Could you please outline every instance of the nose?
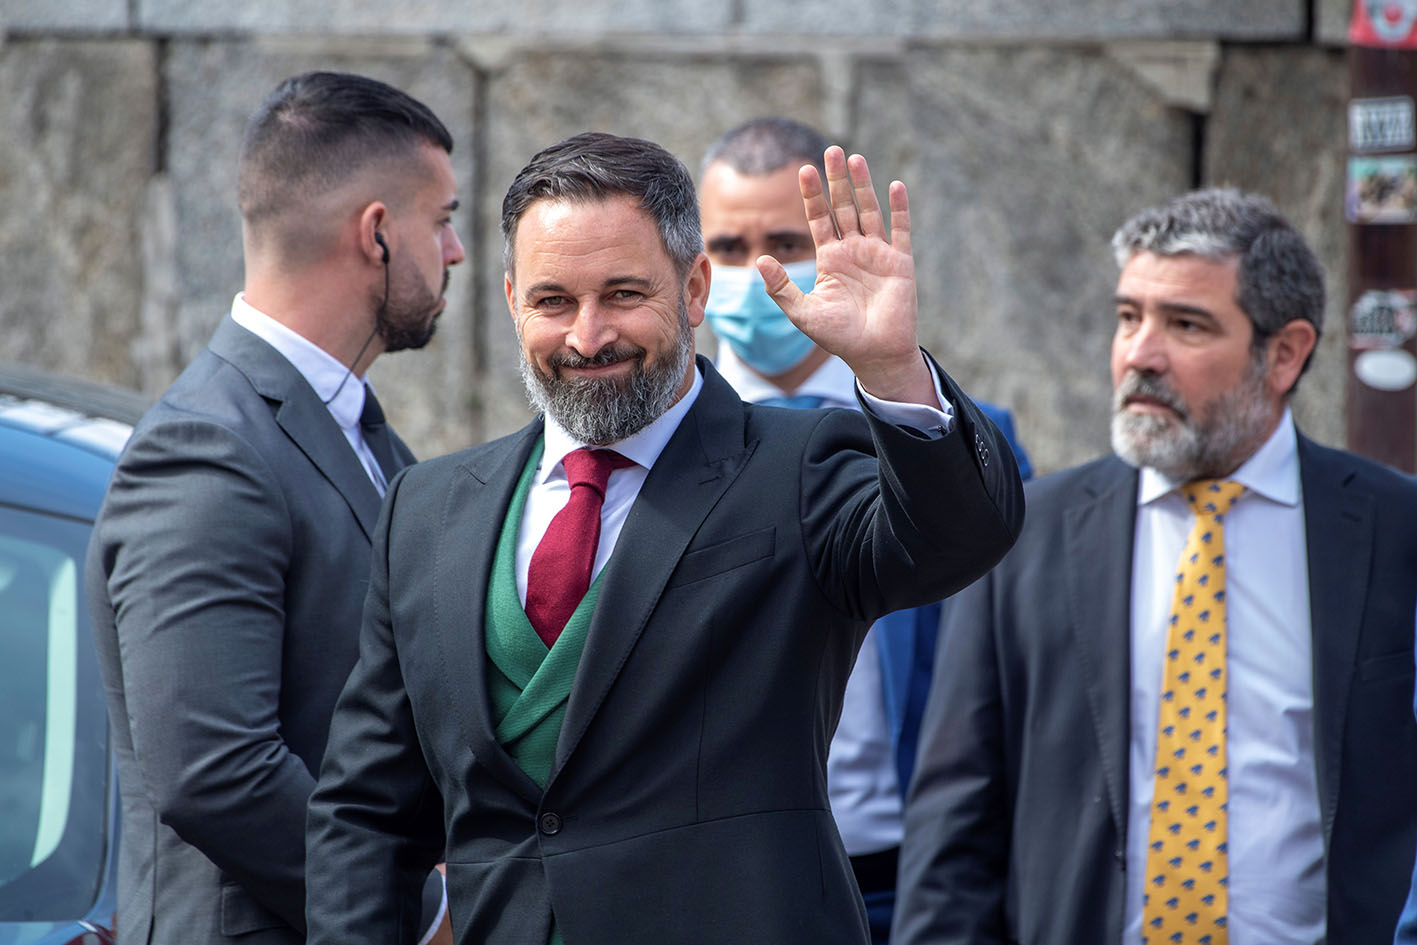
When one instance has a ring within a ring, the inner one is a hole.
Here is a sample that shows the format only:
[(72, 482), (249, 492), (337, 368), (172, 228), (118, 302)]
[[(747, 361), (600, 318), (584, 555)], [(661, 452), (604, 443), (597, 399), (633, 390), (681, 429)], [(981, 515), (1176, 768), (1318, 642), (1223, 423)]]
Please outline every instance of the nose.
[(603, 348), (617, 339), (617, 333), (610, 319), (596, 300), (582, 303), (578, 308), (565, 339), (565, 344), (584, 358), (592, 358)]
[(455, 230), (450, 225), (446, 231), (447, 235), (444, 240), (443, 255), (445, 267), (456, 265), (466, 260), (464, 248)]
[(1130, 333), (1119, 327), (1117, 342), (1121, 345), (1124, 364), (1128, 369), (1158, 374), (1164, 372), (1168, 363), (1165, 339), (1164, 325), (1156, 317), (1143, 317)]

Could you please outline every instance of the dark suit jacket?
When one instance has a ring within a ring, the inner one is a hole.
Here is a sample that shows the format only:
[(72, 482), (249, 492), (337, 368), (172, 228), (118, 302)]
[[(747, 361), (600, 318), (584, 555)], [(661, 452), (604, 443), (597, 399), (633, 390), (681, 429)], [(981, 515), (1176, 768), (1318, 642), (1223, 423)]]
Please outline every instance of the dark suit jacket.
[(864, 909), (827, 805), (824, 761), (853, 657), (871, 619), (950, 594), (990, 567), (1012, 542), (1022, 516), (1021, 487), (1008, 449), (973, 407), (958, 409), (958, 430), (935, 442), (851, 411), (795, 411), (745, 405), (702, 358), (704, 388), (647, 477), (605, 570), (548, 783), (541, 791), (497, 743), (489, 710), (482, 620), (494, 547), (515, 482), (542, 430), (538, 421), (514, 436), (411, 468), (393, 485), (381, 521), (358, 665), (341, 697), (309, 823), (311, 945), (413, 942), (409, 913), (419, 872), (436, 856), (446, 830), (450, 910), (460, 943), (546, 943), (552, 911), (566, 941), (577, 944), (766, 942), (811, 945), (867, 942)]
[[(359, 623), (380, 496), (326, 408), (296, 369), (269, 345), (226, 318), (204, 350), (141, 421), (119, 461), (89, 549), (87, 587), (111, 717), (123, 806), (118, 927), (124, 945), (206, 942), (293, 943), (303, 941), (303, 823), (336, 697), (356, 657)], [(405, 465), (413, 460), (405, 446), (394, 443)]]
[[(907, 816), (895, 934), (897, 943), (1118, 943), (1123, 926), (1124, 854), (1129, 787), (1130, 589), (1138, 476), (1135, 470), (1110, 457), (1029, 484), (1027, 524), (1014, 551), (988, 577), (955, 598), (942, 640)], [(1326, 861), (1329, 945), (1388, 942), (1402, 902), (1417, 836), (1417, 731), (1411, 712), (1413, 610), (1417, 584), (1417, 483), (1387, 468), (1299, 437), (1298, 449), (1307, 541), (1314, 662), (1315, 759)]]

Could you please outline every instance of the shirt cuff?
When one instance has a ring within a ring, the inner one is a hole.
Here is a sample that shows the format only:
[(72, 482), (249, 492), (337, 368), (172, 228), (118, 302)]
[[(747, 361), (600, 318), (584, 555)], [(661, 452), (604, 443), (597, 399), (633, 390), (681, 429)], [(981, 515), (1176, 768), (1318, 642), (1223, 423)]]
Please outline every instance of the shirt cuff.
[(953, 405), (943, 392), (942, 382), (937, 370), (927, 360), (938, 401), (944, 409), (938, 409), (924, 405), (883, 400), (869, 393), (856, 380), (856, 390), (870, 410), (883, 420), (915, 431), (930, 439), (939, 439), (953, 431), (955, 424)]

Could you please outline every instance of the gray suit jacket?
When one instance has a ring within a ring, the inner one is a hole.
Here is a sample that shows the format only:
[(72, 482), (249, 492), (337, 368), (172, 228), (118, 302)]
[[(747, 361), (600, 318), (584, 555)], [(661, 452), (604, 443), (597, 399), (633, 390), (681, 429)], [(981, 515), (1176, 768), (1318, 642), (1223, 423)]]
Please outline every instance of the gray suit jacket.
[[(358, 629), (380, 496), (329, 412), (296, 369), (271, 347), (227, 318), (202, 352), (142, 420), (119, 461), (89, 549), (87, 588), (110, 711), (123, 806), (118, 919), (120, 942), (158, 945), (205, 942), (284, 943), (302, 942), (304, 898), (303, 843), (305, 814), (337, 694), (356, 658)], [(395, 437), (395, 450), (405, 466), (413, 457)]]
[[(943, 633), (907, 814), (894, 942), (903, 945), (1003, 942), (1116, 945), (1122, 938), (1125, 881), (1123, 870), (1129, 793), (1130, 586), (1138, 478), (1135, 470), (1110, 457), (1030, 483), (1028, 521), (1017, 545), (994, 572), (956, 598)], [(1412, 716), (1412, 624), (1417, 583), (1417, 482), (1372, 462), (1301, 438), (1298, 447), (1307, 543), (1313, 652), (1315, 759), (1325, 849), (1329, 945), (1390, 942), (1417, 844), (1417, 729)]]
[(811, 945), (868, 941), (863, 906), (827, 805), (824, 760), (849, 670), (868, 624), (882, 613), (944, 597), (986, 570), (1010, 545), (1022, 518), (1021, 488), (1008, 445), (952, 385), (960, 429), (934, 442), (848, 410), (796, 411), (745, 405), (703, 358), (703, 391), (649, 473), (606, 567), (546, 790), (540, 789), (499, 746), (489, 704), (483, 622), (491, 560), (513, 487), (541, 430), (539, 422), (506, 439), (412, 467), (392, 487), (381, 522), (358, 665), (341, 699), (310, 817), (311, 945), (413, 942), (410, 910), (419, 873), (435, 858), (446, 829), (450, 910), (458, 942), (545, 945), (553, 912), (566, 941), (580, 945), (752, 942)]

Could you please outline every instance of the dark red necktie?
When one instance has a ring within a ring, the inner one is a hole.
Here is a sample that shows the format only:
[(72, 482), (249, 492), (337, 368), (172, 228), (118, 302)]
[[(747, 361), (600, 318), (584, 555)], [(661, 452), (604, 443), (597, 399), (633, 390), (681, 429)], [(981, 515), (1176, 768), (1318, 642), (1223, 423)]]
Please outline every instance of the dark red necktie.
[(533, 627), (549, 649), (553, 645), (588, 590), (598, 547), (601, 528), (601, 511), (611, 470), (633, 466), (633, 461), (611, 450), (580, 448), (569, 453), (563, 461), (570, 490), (569, 501), (553, 518), (529, 562), (525, 611)]

